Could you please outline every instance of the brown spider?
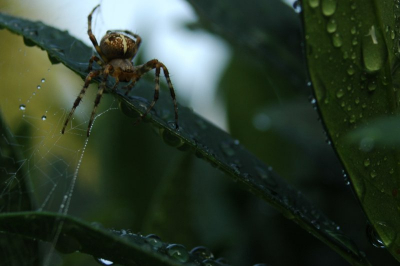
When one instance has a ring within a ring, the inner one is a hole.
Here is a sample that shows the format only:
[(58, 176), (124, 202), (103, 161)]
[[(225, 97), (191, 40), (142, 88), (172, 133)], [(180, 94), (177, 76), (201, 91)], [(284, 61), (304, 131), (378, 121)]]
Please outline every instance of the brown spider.
[[(99, 86), (93, 109), (86, 134), (89, 138), (90, 131), (95, 115), (96, 109), (99, 104), (106, 86), (106, 82), (109, 75), (113, 76), (116, 80), (115, 84), (112, 89), (114, 91), (119, 82), (131, 82), (123, 89), (126, 89), (126, 96), (134, 86), (137, 81), (146, 73), (155, 68), (155, 86), (154, 97), (152, 102), (143, 115), (140, 116), (136, 123), (145, 117), (153, 107), (158, 99), (160, 83), (159, 85), (160, 68), (162, 68), (167, 82), (174, 105), (175, 117), (175, 126), (178, 130), (178, 117), (177, 106), (174, 89), (170, 79), (168, 70), (164, 64), (156, 59), (151, 60), (142, 65), (134, 66), (132, 61), (136, 54), (141, 43), (140, 36), (131, 32), (126, 30), (120, 31), (107, 31), (106, 35), (100, 40), (100, 47), (92, 32), (91, 27), (92, 16), (94, 12), (100, 5), (97, 5), (91, 12), (88, 17), (88, 35), (96, 50), (100, 58), (94, 55), (90, 58), (88, 70), (89, 74), (86, 76), (84, 85), (75, 101), (71, 110), (65, 122), (61, 132), (64, 134), (66, 127), (74, 112), (84, 96), (87, 89), (92, 79), (103, 74), (103, 79)], [(100, 70), (92, 70), (93, 61), (103, 68)], [(135, 41), (130, 37), (132, 36), (137, 40)]]

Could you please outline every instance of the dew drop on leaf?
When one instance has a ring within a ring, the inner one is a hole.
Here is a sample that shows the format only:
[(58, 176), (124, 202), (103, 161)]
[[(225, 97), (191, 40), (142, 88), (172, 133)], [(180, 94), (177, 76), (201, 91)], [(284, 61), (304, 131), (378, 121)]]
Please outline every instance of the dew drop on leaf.
[(342, 46), (343, 43), (341, 35), (339, 33), (335, 33), (334, 35), (333, 33), (332, 40), (334, 47), (338, 48)]
[(336, 31), (337, 27), (337, 23), (336, 23), (335, 19), (332, 18), (328, 21), (327, 26), (327, 32), (330, 33), (334, 33)]
[(315, 8), (319, 6), (319, 0), (310, 0), (308, 1), (311, 8)]
[(184, 263), (188, 261), (189, 259), (189, 254), (185, 247), (183, 245), (177, 244), (171, 244), (167, 246), (167, 252), (170, 257), (175, 259), (180, 262)]
[(370, 73), (376, 72), (381, 69), (386, 59), (387, 53), (387, 49), (381, 33), (379, 29), (372, 25), (368, 33), (363, 37), (362, 42), (362, 52), (364, 65), (366, 70)]
[(199, 246), (194, 248), (190, 251), (190, 253), (199, 259), (203, 260), (208, 259), (213, 259), (214, 257), (213, 253), (207, 248), (203, 246)]
[(322, 13), (326, 16), (330, 16), (334, 14), (336, 10), (337, 2), (336, 0), (322, 0)]

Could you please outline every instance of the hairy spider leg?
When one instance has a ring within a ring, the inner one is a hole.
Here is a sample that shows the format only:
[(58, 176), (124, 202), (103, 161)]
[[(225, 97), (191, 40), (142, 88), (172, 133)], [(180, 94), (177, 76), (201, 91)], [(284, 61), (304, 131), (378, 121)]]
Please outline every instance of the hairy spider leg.
[(97, 95), (95, 99), (94, 106), (90, 119), (87, 131), (87, 137), (89, 137), (90, 133), (90, 129), (92, 125), (95, 115), (97, 107), (99, 104), (103, 94), (104, 90), (106, 86), (106, 82), (111, 69), (112, 69), (112, 67), (111, 65), (107, 65), (104, 70), (103, 73), (103, 80), (100, 84), (98, 90)]
[(178, 110), (175, 93), (174, 90), (172, 83), (170, 79), (168, 70), (164, 64), (160, 62), (156, 59), (153, 59), (148, 62), (140, 67), (137, 71), (139, 75), (139, 77), (143, 75), (149, 71), (153, 69), (156, 69), (155, 78), (155, 82), (156, 84), (154, 93), (154, 97), (152, 102), (143, 115), (141, 115), (135, 123), (136, 124), (140, 122), (150, 111), (153, 107), (157, 101), (159, 97), (159, 91), (160, 83), (159, 85), (160, 68), (162, 68), (167, 82), (174, 105), (175, 117), (175, 128), (177, 129), (179, 128), (178, 123)]
[(88, 30), (87, 32), (91, 41), (93, 44), (97, 52), (103, 60), (103, 61), (107, 63), (108, 61), (106, 57), (105, 57), (101, 51), (100, 46), (99, 46), (96, 38), (92, 32), (92, 28), (91, 26), (92, 20), (92, 16), (94, 12), (100, 5), (98, 5), (94, 7), (94, 8), (91, 12), (88, 17)]
[(90, 72), (92, 69), (93, 62), (96, 62), (99, 66), (103, 66), (103, 61), (102, 63), (101, 59), (94, 55), (90, 58), (89, 63), (88, 70), (86, 71)]
[(131, 81), (131, 83), (127, 86), (126, 86), (122, 89), (126, 89), (125, 96), (127, 96), (136, 83), (140, 80), (140, 77), (134, 77)]
[(64, 134), (66, 127), (74, 112), (77, 107), (80, 103), (85, 94), (85, 93), (87, 89), (90, 84), (91, 80), (95, 77), (100, 75), (101, 71), (100, 70), (96, 70), (91, 72), (86, 76), (84, 85), (75, 101), (71, 110), (65, 122), (61, 132)]

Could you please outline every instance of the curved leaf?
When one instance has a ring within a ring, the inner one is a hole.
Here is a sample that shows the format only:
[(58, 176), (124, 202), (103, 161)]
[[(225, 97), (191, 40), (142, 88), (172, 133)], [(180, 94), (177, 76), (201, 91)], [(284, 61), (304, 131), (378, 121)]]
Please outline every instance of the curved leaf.
[[(287, 218), (291, 219), (297, 223), (340, 254), (354, 265), (369, 265), (367, 261), (351, 240), (344, 235), (336, 224), (330, 220), (303, 197), (301, 193), (290, 186), (266, 165), (248, 151), (229, 135), (194, 113), (186, 107), (179, 106), (179, 114), (180, 130), (176, 132), (173, 122), (173, 108), (170, 98), (163, 92), (153, 111), (146, 121), (150, 121), (159, 132), (165, 142), (182, 150), (193, 150), (198, 157), (203, 158), (226, 173), (256, 195), (262, 198), (280, 210)], [(84, 61), (92, 55), (92, 49), (87, 46), (67, 33), (45, 25), (40, 22), (33, 22), (9, 16), (4, 14), (0, 14), (0, 25), (18, 34), (23, 35), (26, 43), (34, 44), (47, 51), (52, 62), (61, 62), (82, 77), (85, 77), (88, 64)], [(134, 88), (135, 97), (126, 97), (120, 86), (115, 94), (121, 102), (121, 109), (128, 115), (136, 117), (138, 113), (143, 113), (149, 103), (147, 99), (151, 99), (152, 90), (147, 89), (150, 85), (143, 83)]]
[(335, 148), (351, 180), (354, 189), (370, 222), (391, 254), (400, 262), (400, 217), (399, 213), (400, 203), (398, 192), (400, 185), (399, 150), (392, 145), (373, 146), (374, 138), (364, 138), (357, 144), (349, 145), (346, 136), (354, 130), (369, 125), (376, 117), (397, 117), (399, 113), (398, 74), (399, 12), (398, 1), (355, 0), (351, 1), (321, 0), (310, 0), (303, 3), (307, 53), (311, 78), (322, 117)]
[(237, 1), (221, 0), (217, 1), (207, 0), (186, 0), (192, 5), (200, 19), (202, 26), (206, 25), (207, 29), (223, 37), (229, 42), (240, 49), (246, 50), (248, 54), (253, 55), (253, 60), (261, 62), (265, 66), (271, 66), (269, 70), (271, 77), (275, 76), (282, 83), (286, 83), (285, 86), (280, 86), (279, 90), (300, 86), (304, 87), (305, 72), (303, 68), (301, 48), (299, 44), (300, 40), (298, 17), (289, 6), (285, 4), (280, 0), (258, 1), (254, 1), (250, 4), (244, 1)]
[(91, 225), (72, 217), (59, 214), (44, 212), (17, 212), (0, 215), (0, 231), (19, 235), (52, 243), (56, 238), (57, 242), (55, 248), (64, 253), (80, 252), (90, 254), (96, 258), (100, 258), (124, 265), (183, 265), (169, 258), (162, 250), (160, 241), (156, 244), (160, 244), (160, 248), (153, 246), (151, 241), (142, 236), (125, 232), (114, 231), (114, 233), (105, 230), (98, 226)]

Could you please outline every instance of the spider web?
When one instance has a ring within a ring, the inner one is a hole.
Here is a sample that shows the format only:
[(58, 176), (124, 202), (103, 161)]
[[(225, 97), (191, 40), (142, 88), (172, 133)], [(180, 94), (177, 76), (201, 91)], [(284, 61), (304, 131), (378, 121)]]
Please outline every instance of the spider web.
[[(83, 80), (62, 65), (51, 65), (46, 53), (35, 47), (30, 48), (24, 45), (22, 38), (5, 31), (1, 31), (0, 35), (7, 43), (0, 52), (2, 59), (0, 63), (2, 73), (0, 80), (2, 87), (0, 91), (0, 112), (2, 117), (0, 154), (2, 158), (0, 168), (1, 181), (0, 194), (0, 201), (7, 204), (0, 205), (1, 212), (30, 211), (51, 211), (65, 214), (69, 213), (78, 178), (83, 178), (82, 182), (96, 182), (96, 158), (93, 149), (87, 150), (92, 139), (85, 136), (91, 111), (93, 107), (93, 102), (97, 88), (89, 88), (86, 96), (75, 112), (73, 118), (68, 125), (64, 136), (60, 131), (74, 100), (83, 84)], [(96, 123), (105, 114), (109, 115), (119, 109), (114, 98), (104, 95), (92, 128), (96, 129)], [(50, 246), (50, 250), (44, 263), (51, 266), (54, 253)], [(86, 163), (86, 157), (91, 157)], [(53, 242), (58, 242), (56, 236)]]

